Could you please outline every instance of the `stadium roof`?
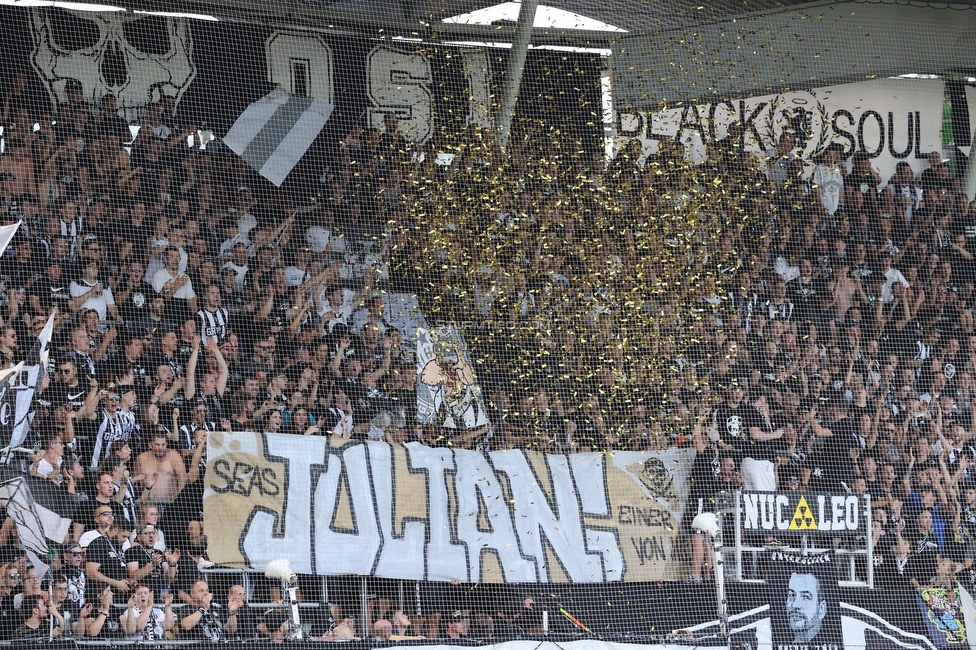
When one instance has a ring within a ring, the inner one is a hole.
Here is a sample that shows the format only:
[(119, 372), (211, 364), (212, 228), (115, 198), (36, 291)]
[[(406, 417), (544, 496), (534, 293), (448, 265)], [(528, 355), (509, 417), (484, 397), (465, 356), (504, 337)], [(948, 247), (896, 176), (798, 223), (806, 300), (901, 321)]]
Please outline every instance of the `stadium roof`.
[[(344, 30), (367, 36), (382, 36), (444, 41), (473, 40), (495, 42), (510, 40), (515, 32), (515, 21), (504, 16), (487, 24), (458, 21), (455, 17), (488, 9), (498, 3), (476, 3), (469, 0), (177, 0), (108, 0), (104, 3), (129, 9), (213, 17), (219, 20), (249, 21)], [(580, 47), (606, 47), (612, 38), (624, 31), (632, 35), (651, 34), (663, 29), (677, 28), (805, 4), (788, 0), (725, 1), (701, 4), (679, 0), (616, 0), (610, 3), (599, 0), (553, 0), (545, 8), (581, 17), (583, 29), (570, 29), (559, 26), (540, 27), (537, 19), (532, 39), (533, 44), (559, 44)], [(36, 6), (44, 2), (8, 0), (5, 4)], [(607, 27), (587, 28), (592, 23), (604, 23)]]

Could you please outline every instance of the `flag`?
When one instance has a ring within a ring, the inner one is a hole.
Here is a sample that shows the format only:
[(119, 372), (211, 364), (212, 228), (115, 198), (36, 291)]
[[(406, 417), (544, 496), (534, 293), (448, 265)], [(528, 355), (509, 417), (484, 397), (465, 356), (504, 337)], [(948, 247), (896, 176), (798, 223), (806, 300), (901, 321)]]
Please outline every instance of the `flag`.
[(17, 476), (0, 481), (0, 503), (5, 507), (7, 514), (15, 523), (19, 539), (24, 550), (41, 557), (49, 552), (48, 539), (57, 543), (63, 543), (70, 529), (71, 520), (69, 515), (70, 505), (59, 493), (59, 489), (51, 481), (31, 476)]
[(18, 230), (22, 222), (19, 221), (15, 224), (0, 227), (0, 255), (3, 254)]
[(924, 587), (916, 590), (916, 604), (925, 622), (929, 636), (935, 646), (942, 648), (956, 647), (960, 644), (968, 644), (965, 614), (960, 605), (962, 601), (957, 589), (951, 598), (945, 587)]
[(306, 152), (320, 132), (334, 109), (333, 105), (313, 98), (295, 96), (278, 87), (268, 95), (248, 106), (223, 139), (224, 143), (264, 177), (279, 186)]
[(53, 310), (46, 324), (26, 360), (17, 365), (8, 375), (0, 375), (0, 379), (7, 379), (0, 384), (0, 444), (8, 450), (22, 445), (28, 433), (34, 412), (32, 408), (35, 389), (42, 372), (46, 366), (48, 353), (47, 347), (51, 339), (57, 310)]

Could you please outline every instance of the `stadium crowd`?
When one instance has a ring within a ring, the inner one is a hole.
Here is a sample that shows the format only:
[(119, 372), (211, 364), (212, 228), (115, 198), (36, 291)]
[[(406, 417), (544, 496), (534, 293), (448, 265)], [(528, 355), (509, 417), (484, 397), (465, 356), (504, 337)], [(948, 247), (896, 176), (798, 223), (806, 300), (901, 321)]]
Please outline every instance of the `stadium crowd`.
[[(665, 141), (650, 155), (635, 140), (606, 164), (575, 138), (533, 127), (518, 131), (506, 155), (478, 128), (420, 146), (402, 137), (392, 114), (380, 130), (353, 124), (303, 202), (273, 188), (218, 144), (203, 150), (194, 124), (182, 124), (170, 100), (149, 106), (134, 142), (110, 95), (91, 107), (71, 81), (57, 111), (29, 102), (19, 76), (3, 102), (4, 151), (0, 158), (0, 221), (24, 224), (3, 258), (0, 354), (6, 368), (25, 360), (54, 307), (58, 313), (49, 372), (38, 387), (28, 472), (55, 485), (76, 508), (69, 541), (50, 556), (50, 587), (44, 589), (21, 551), (9, 517), (0, 530), (0, 636), (21, 638), (58, 633), (101, 638), (221, 638), (283, 635), (288, 623), (280, 609), (255, 618), (240, 584), (210, 590), (201, 502), (208, 432), (245, 430), (495, 449), (514, 447), (555, 452), (696, 447), (690, 496), (694, 507), (708, 509), (715, 493), (730, 487), (871, 494), (876, 586), (945, 584), (976, 576), (976, 477), (972, 477), (976, 348), (973, 315), (976, 212), (938, 152), (918, 176), (906, 162), (884, 180), (863, 151), (848, 157), (838, 144), (807, 161), (789, 131), (760, 155), (746, 151), (738, 131), (711, 145), (704, 164), (690, 164), (680, 143)], [(479, 419), (418, 424), (416, 347), (388, 299), (415, 294), (429, 324), (462, 329), (469, 349), (441, 362), (477, 367)], [(537, 627), (530, 594), (498, 592), (494, 608), (460, 606), (465, 585), (417, 588), (417, 606), (397, 611), (392, 596), (378, 600), (365, 625), (377, 637), (491, 636), (493, 627)], [(322, 607), (310, 634), (324, 640), (355, 637), (362, 630), (337, 601)], [(704, 540), (691, 534), (692, 583), (708, 577)], [(269, 602), (282, 595), (266, 585)]]

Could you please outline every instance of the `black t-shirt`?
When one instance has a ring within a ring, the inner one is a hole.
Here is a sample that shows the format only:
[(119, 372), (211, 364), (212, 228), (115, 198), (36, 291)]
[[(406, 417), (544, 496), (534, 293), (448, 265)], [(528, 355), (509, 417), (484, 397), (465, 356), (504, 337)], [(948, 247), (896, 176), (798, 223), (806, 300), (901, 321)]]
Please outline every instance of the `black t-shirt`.
[[(180, 623), (180, 640), (208, 640), (212, 642), (219, 642), (226, 637), (223, 629), (225, 613), (219, 604), (213, 603), (208, 610), (204, 610), (198, 624), (186, 631)], [(191, 605), (183, 609), (188, 613), (181, 617), (181, 621), (197, 612), (199, 608), (194, 609)]]
[(946, 527), (945, 544), (945, 555), (956, 562), (963, 563), (966, 557), (973, 558), (973, 551), (976, 547), (976, 509), (969, 506), (963, 506), (961, 516), (959, 528), (953, 529)]
[(823, 444), (807, 457), (806, 466), (811, 472), (810, 489), (826, 491), (844, 491), (841, 482), (848, 483), (853, 476), (850, 457), (850, 450), (856, 443), (854, 436), (854, 422), (849, 418), (844, 418), (833, 422), (825, 422), (824, 426), (830, 430), (832, 435), (823, 439)]
[(183, 552), (177, 564), (177, 574), (172, 587), (177, 594), (180, 589), (190, 594), (196, 581), (204, 578), (203, 574), (199, 571), (198, 563), (190, 557), (189, 553)]
[[(236, 614), (237, 628), (235, 633), (226, 635), (230, 638), (237, 640), (252, 640), (260, 637), (257, 626), (260, 622), (246, 602), (245, 604), (236, 610)], [(311, 610), (306, 610), (302, 612), (302, 623), (305, 624), (311, 622), (307, 620), (308, 614)], [(321, 636), (321, 634), (312, 634), (315, 636)], [(229, 612), (226, 618), (230, 618)]]
[[(746, 456), (746, 450), (751, 447), (751, 438), (748, 431), (752, 427), (763, 427), (762, 419), (758, 411), (751, 405), (743, 402), (735, 409), (730, 408), (726, 402), (720, 405), (716, 412), (715, 421), (719, 434), (721, 442), (734, 447), (735, 451), (731, 453), (738, 466), (741, 462), (742, 458)], [(749, 453), (755, 459), (754, 453), (751, 449)]]
[[(776, 450), (782, 446), (780, 440), (773, 440), (765, 441), (753, 439), (747, 427), (745, 432), (746, 438), (746, 447), (743, 456), (757, 460), (774, 461), (776, 456)], [(760, 412), (755, 406), (749, 406), (753, 412), (751, 419), (747, 419), (748, 427), (753, 428), (757, 428), (764, 433), (772, 433), (775, 427)]]
[(26, 623), (22, 623), (16, 630), (14, 634), (14, 639), (19, 640), (36, 640), (49, 636), (50, 630), (49, 626), (46, 621), (41, 621), (40, 625), (36, 628), (31, 628), (26, 625)]
[[(124, 580), (128, 577), (120, 544), (114, 542), (104, 535), (102, 535), (91, 542), (88, 546), (86, 552), (86, 563), (91, 562), (99, 565), (98, 569), (100, 573), (113, 580)], [(86, 598), (90, 602), (97, 602), (99, 593), (105, 589), (106, 584), (88, 580), (88, 593)]]
[(11, 594), (0, 600), (0, 639), (12, 639), (22, 619), (19, 614), (14, 608), (13, 602), (15, 594)]
[(938, 542), (934, 534), (921, 535), (914, 531), (906, 530), (904, 535), (912, 545), (912, 549), (905, 571), (905, 577), (913, 578), (921, 585), (926, 585), (936, 576), (938, 567)]
[[(690, 475), (689, 486), (690, 504), (694, 513), (713, 511), (715, 494), (728, 488), (730, 485), (718, 479), (722, 455), (716, 455), (713, 445), (709, 446), (705, 451), (697, 454), (693, 463)], [(689, 524), (692, 517), (687, 517)]]
[(63, 279), (51, 280), (45, 275), (36, 280), (32, 286), (29, 294), (38, 296), (38, 301), (43, 309), (48, 313), (52, 306), (58, 307), (59, 313), (71, 313), (68, 305), (71, 298), (69, 287), (70, 287), (70, 282)]
[[(127, 322), (135, 321), (144, 316), (148, 316), (149, 304), (156, 297), (156, 293), (150, 284), (143, 282), (139, 282), (129, 293), (122, 302), (117, 303), (117, 306), (123, 319)], [(123, 294), (123, 289), (118, 292)]]
[[(127, 564), (132, 563), (137, 563), (140, 570), (152, 561), (152, 552), (139, 545), (134, 545), (125, 552), (125, 561)], [(161, 566), (158, 566), (140, 581), (146, 583), (156, 595), (162, 593), (163, 577), (163, 570)]]
[(79, 410), (83, 405), (90, 390), (87, 386), (80, 383), (73, 387), (67, 385), (61, 382), (57, 382), (47, 391), (45, 391), (45, 395), (51, 394), (49, 398), (54, 406), (60, 406), (70, 402), (73, 406), (75, 411)]

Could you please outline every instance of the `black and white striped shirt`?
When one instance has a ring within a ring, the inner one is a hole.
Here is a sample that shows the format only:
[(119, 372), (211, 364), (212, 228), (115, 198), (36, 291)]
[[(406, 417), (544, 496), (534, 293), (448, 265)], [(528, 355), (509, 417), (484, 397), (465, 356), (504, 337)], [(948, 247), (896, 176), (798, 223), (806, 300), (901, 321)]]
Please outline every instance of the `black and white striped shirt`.
[(226, 336), (228, 321), (228, 309), (221, 307), (213, 311), (202, 309), (197, 312), (200, 327), (199, 328), (201, 338), (205, 339), (210, 338), (214, 338), (219, 343)]

